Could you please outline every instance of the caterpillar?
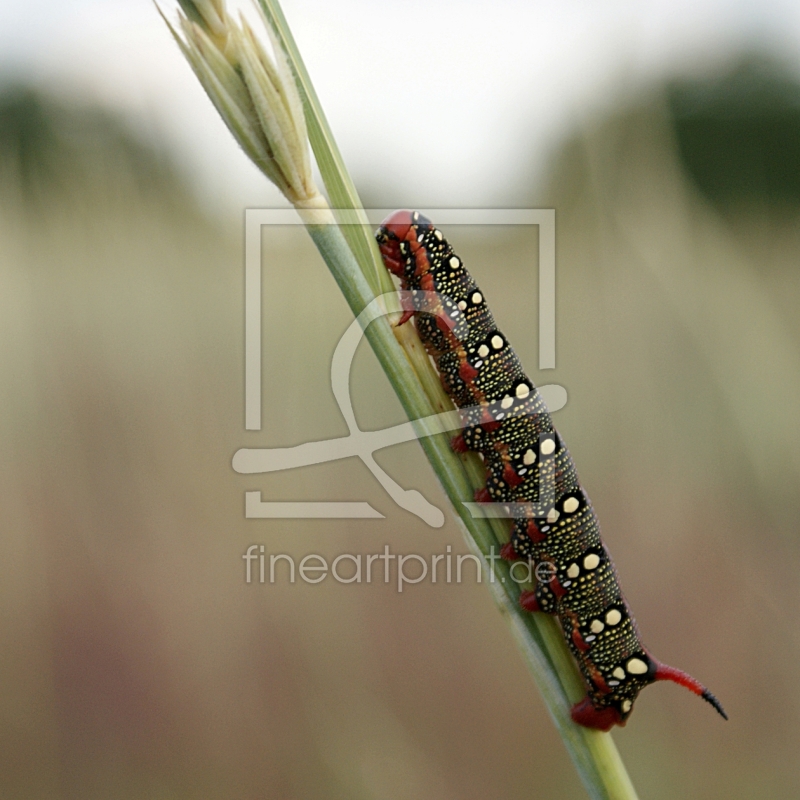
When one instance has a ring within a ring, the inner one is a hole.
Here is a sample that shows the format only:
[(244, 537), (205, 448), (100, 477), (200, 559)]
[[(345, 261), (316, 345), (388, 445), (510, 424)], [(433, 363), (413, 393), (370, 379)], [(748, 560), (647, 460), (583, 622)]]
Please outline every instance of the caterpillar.
[(504, 334), (498, 328), (481, 290), (439, 230), (420, 213), (405, 210), (391, 213), (375, 234), (386, 268), (401, 280), (403, 311), (398, 326), (414, 317), (419, 336), (434, 361), (445, 390), (459, 409), (462, 432), (452, 440), (456, 452), (476, 451), (481, 455), (487, 472), (486, 488), (476, 491), (476, 501), (513, 504), (511, 540), (501, 550), (507, 560), (528, 559), (538, 580), (534, 591), (522, 592), (519, 602), (525, 611), (555, 614), (585, 682), (587, 696), (571, 708), (571, 718), (580, 725), (605, 731), (626, 723), (640, 690), (654, 681), (670, 680), (701, 696), (727, 720), (726, 712), (712, 693), (692, 677), (657, 660), (644, 648), (634, 619), (620, 589), (616, 571), (600, 535), (599, 522), (590, 501), (579, 482), (573, 460), (555, 428), (546, 407)]

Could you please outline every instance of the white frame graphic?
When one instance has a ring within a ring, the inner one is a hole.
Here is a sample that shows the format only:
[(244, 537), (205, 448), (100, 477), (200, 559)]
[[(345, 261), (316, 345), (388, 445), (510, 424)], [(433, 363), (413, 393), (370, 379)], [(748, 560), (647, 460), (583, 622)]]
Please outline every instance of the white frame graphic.
[[(350, 430), (350, 436), (319, 442), (312, 442), (292, 448), (242, 448), (234, 455), (233, 466), (238, 473), (250, 474), (274, 471), (356, 455), (363, 461), (396, 503), (422, 518), (434, 528), (444, 523), (443, 513), (414, 490), (408, 491), (398, 485), (377, 465), (372, 456), (375, 450), (418, 437), (410, 422), (380, 431), (362, 432), (356, 424), (349, 396), (349, 371), (353, 356), (367, 323), (385, 312), (377, 299), (354, 321), (337, 346), (331, 373), (334, 393)], [(245, 215), (245, 429), (258, 432), (262, 427), (262, 265), (261, 228), (265, 225), (303, 225), (295, 210), (247, 209)], [(441, 225), (538, 225), (539, 232), (539, 370), (555, 368), (555, 209), (440, 209), (421, 212)], [(245, 496), (245, 517), (250, 518), (383, 518), (382, 514), (365, 502), (300, 502), (262, 501), (260, 491), (246, 491)], [(564, 388), (554, 384), (538, 388), (552, 412), (563, 407), (567, 400)], [(446, 413), (426, 420), (430, 433), (458, 429), (458, 422)], [(511, 512), (474, 503), (464, 503), (474, 516), (509, 516)], [(367, 209), (369, 222), (377, 225), (393, 210), (387, 209)]]

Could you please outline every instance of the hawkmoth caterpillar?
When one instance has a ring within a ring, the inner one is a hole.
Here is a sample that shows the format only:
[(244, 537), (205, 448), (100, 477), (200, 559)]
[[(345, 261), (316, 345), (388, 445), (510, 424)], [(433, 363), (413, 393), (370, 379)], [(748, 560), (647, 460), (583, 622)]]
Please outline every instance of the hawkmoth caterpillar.
[(669, 679), (707, 700), (726, 720), (726, 713), (712, 693), (692, 677), (655, 659), (643, 645), (634, 619), (620, 589), (615, 568), (602, 541), (597, 515), (579, 482), (573, 460), (555, 428), (535, 385), (526, 375), (511, 345), (497, 326), (480, 289), (437, 227), (417, 212), (396, 211), (383, 222), (376, 235), (385, 266), (402, 281), (404, 313), (397, 324), (403, 324), (413, 317), (421, 339), (434, 361), (444, 387), (460, 411), (462, 431), (453, 441), (454, 450), (479, 452), (487, 471), (486, 487), (475, 493), (477, 501), (513, 504), (511, 541), (502, 548), (505, 559), (530, 559), (538, 579), (535, 590), (521, 593), (520, 604), (525, 610), (556, 615), (585, 682), (587, 695), (570, 712), (575, 723), (605, 731), (627, 721), (639, 692), (652, 682)]

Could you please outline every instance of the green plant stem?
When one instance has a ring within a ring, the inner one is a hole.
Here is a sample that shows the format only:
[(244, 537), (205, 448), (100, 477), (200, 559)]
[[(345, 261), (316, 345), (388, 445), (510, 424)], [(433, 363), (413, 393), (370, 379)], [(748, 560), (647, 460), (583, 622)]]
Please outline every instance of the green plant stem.
[[(463, 503), (471, 499), (474, 488), (483, 481), (483, 471), (476, 456), (458, 456), (451, 449), (448, 435), (420, 435), (420, 443), (437, 477), (453, 505), (469, 546), (482, 558), (490, 587), (501, 611), (507, 616), (552, 718), (591, 798), (598, 800), (636, 800), (636, 794), (610, 735), (576, 725), (570, 718), (570, 706), (585, 695), (585, 688), (557, 623), (552, 617), (524, 612), (518, 603), (521, 587), (510, 576), (508, 564), (498, 559), (500, 543), (508, 540), (508, 528), (499, 520), (473, 518)], [(301, 57), (277, 0), (258, 0), (261, 7), (291, 65), (304, 105), (310, 140), (330, 198), (357, 223), (338, 228), (332, 216), (323, 222), (312, 214), (306, 218), (308, 230), (356, 317), (389, 283), (355, 188), (344, 164)], [(387, 316), (373, 321), (366, 329), (367, 338), (411, 421), (416, 421), (452, 406), (442, 391), (434, 369), (428, 358), (401, 346), (397, 338), (408, 334), (393, 329)]]
[[(273, 64), (249, 29), (237, 29), (219, 3), (179, 0), (193, 23), (183, 22), (184, 39), (170, 26), (176, 40), (234, 135), (257, 165), (291, 198), (368, 339), (412, 423), (436, 475), (456, 511), (468, 545), (482, 558), (487, 581), (499, 606), (509, 620), (552, 717), (591, 797), (600, 800), (635, 800), (636, 796), (610, 736), (575, 725), (570, 718), (570, 706), (586, 692), (555, 619), (541, 614), (532, 615), (520, 610), (519, 597), (522, 587), (512, 578), (509, 565), (499, 558), (500, 543), (509, 541), (507, 521), (472, 517), (465, 503), (484, 481), (483, 466), (475, 454), (459, 456), (450, 448), (450, 437), (426, 418), (454, 409), (412, 325), (393, 328), (387, 314), (397, 310), (386, 301), (393, 298), (393, 285), (381, 259), (364, 211), (277, 0), (258, 0), (277, 47)], [(306, 150), (306, 127), (325, 185), (337, 208), (333, 212), (315, 187)], [(388, 309), (372, 321), (362, 311), (377, 312)], [(441, 514), (430, 517), (432, 524), (441, 524)]]
[[(471, 497), (473, 485), (461, 459), (453, 452), (446, 434), (420, 437), (420, 442), (444, 490), (452, 501), (468, 543), (484, 562), (486, 579), (500, 608), (508, 619), (550, 713), (591, 797), (606, 800), (635, 800), (636, 794), (610, 735), (587, 729), (572, 722), (569, 714), (571, 705), (586, 693), (565, 643), (557, 622), (551, 617), (541, 614), (532, 615), (521, 610), (518, 602), (520, 587), (511, 577), (506, 563), (497, 559), (500, 543), (488, 520), (472, 518), (462, 501)], [(398, 342), (387, 316), (371, 322), (365, 334), (410, 419), (415, 420), (436, 413), (409, 364), (406, 354)], [(306, 226), (356, 317), (372, 301), (371, 290), (338, 226), (331, 219), (331, 223)]]

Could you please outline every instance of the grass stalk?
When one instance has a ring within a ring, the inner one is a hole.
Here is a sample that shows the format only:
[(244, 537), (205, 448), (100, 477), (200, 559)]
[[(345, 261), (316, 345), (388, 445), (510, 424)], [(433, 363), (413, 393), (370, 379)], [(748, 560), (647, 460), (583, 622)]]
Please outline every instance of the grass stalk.
[[(179, 32), (169, 26), (195, 73), (243, 149), (297, 208), (310, 234), (356, 317), (376, 297), (394, 289), (381, 260), (371, 229), (290, 30), (277, 0), (257, 0), (275, 51), (271, 61), (245, 21), (235, 22), (227, 13), (223, 0), (179, 0), (183, 13)], [(509, 622), (551, 716), (591, 798), (595, 800), (637, 800), (635, 792), (610, 735), (578, 726), (570, 720), (570, 707), (586, 693), (557, 622), (550, 616), (522, 612), (517, 601), (522, 587), (511, 578), (508, 564), (497, 558), (501, 545), (509, 539), (507, 521), (472, 517), (464, 504), (484, 479), (484, 471), (475, 453), (460, 457), (451, 450), (448, 434), (420, 435), (420, 443), (454, 509), (468, 545), (483, 560), (486, 578), (497, 604)], [(453, 408), (411, 324), (395, 328), (396, 306), (366, 327), (365, 334), (410, 420), (416, 421)], [(334, 210), (314, 186), (307, 156), (309, 140)]]

